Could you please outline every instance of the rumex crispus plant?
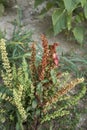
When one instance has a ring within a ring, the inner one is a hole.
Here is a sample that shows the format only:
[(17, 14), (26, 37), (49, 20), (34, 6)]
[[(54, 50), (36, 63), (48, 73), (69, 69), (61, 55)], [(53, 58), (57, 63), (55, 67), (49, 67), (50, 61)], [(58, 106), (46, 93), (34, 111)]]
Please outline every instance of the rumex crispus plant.
[(70, 114), (69, 108), (70, 108), (78, 103), (79, 99), (83, 97), (86, 91), (86, 90), (85, 86), (82, 86), (82, 88), (80, 92), (75, 93), (75, 94), (71, 92), (71, 88), (72, 89), (79, 84), (84, 82), (84, 77), (75, 79), (72, 78), (71, 74), (70, 74), (66, 72), (60, 72), (59, 59), (58, 55), (57, 57), (56, 49), (59, 44), (57, 43), (52, 44), (54, 45), (49, 45), (47, 40), (45, 36), (41, 34), (42, 44), (42, 53), (39, 57), (38, 50), (35, 42), (30, 47), (30, 54), (31, 54), (29, 58), (27, 58), (23, 56), (20, 66), (16, 66), (16, 64), (10, 64), (6, 50), (5, 40), (3, 39), (0, 40), (0, 50), (2, 61), (3, 70), (1, 72), (2, 82), (3, 82), (0, 86), (0, 121), (2, 129), (4, 129), (8, 130), (12, 128), (12, 125), (15, 130), (23, 130), (25, 124), (26, 129), (34, 130), (38, 130), (40, 125), (42, 125), (46, 122), (53, 120), (56, 118), (64, 116), (68, 114)]

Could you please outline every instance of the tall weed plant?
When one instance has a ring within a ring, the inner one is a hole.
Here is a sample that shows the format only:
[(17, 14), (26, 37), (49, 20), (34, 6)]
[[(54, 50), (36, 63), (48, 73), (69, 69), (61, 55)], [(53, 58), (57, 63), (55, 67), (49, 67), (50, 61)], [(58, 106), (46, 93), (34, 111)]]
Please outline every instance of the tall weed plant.
[[(0, 51), (2, 63), (2, 67), (0, 78), (1, 76), (0, 91), (0, 129), (7, 130), (22, 130), (26, 129), (35, 130), (39, 130), (41, 126), (46, 123), (50, 122), (55, 119), (57, 118), (57, 119), (66, 115), (70, 115), (70, 108), (71, 108), (76, 105), (81, 98), (85, 95), (86, 89), (86, 88), (83, 83), (84, 82), (84, 78), (83, 77), (74, 79), (71, 74), (65, 71), (66, 72), (61, 72), (60, 69), (59, 62), (59, 58), (56, 53), (56, 49), (58, 45), (58, 43), (54, 43), (53, 45), (49, 45), (47, 40), (45, 36), (43, 34), (41, 37), (42, 41), (42, 45), (41, 49), (40, 49), (38, 44), (34, 43), (33, 44), (29, 46), (30, 50), (29, 49), (30, 55), (23, 55), (22, 60), (19, 66), (15, 63), (10, 63), (8, 56), (6, 45), (6, 41), (3, 39), (0, 40)], [(79, 92), (72, 93), (71, 89), (81, 86), (82, 86)], [(51, 127), (48, 129), (52, 129), (52, 125)]]

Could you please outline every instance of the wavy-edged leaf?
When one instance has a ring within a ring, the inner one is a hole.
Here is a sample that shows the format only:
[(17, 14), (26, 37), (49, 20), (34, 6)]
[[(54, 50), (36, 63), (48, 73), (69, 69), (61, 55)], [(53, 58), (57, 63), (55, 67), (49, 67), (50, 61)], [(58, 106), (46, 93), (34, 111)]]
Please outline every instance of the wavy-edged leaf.
[(84, 7), (85, 3), (86, 5), (87, 0), (80, 0), (82, 7)]
[(66, 27), (67, 18), (66, 17), (66, 11), (64, 10), (57, 9), (53, 12), (52, 16), (52, 20), (53, 24), (54, 32), (55, 35), (62, 31), (62, 29), (65, 29)]
[(81, 44), (83, 43), (84, 35), (84, 28), (82, 27), (76, 27), (73, 29), (73, 33), (76, 40)]
[(79, 0), (64, 0), (65, 9), (69, 12), (67, 13), (70, 13), (71, 15), (71, 13), (76, 7), (79, 2)]

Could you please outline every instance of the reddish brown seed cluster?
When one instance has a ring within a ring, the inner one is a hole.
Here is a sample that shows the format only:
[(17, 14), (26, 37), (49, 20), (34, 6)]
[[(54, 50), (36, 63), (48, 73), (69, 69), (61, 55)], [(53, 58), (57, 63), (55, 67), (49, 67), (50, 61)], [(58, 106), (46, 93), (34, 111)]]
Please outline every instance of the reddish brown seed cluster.
[(52, 44), (54, 45), (48, 45), (48, 42), (45, 36), (43, 35), (41, 35), (42, 43), (43, 50), (44, 50), (42, 58), (41, 67), (39, 74), (39, 80), (43, 80), (46, 74), (46, 71), (48, 76), (50, 71), (52, 68), (58, 67), (59, 62), (58, 57), (56, 53), (56, 47), (60, 44), (56, 43)]
[[(38, 71), (37, 69), (38, 75), (39, 80), (44, 80), (45, 76), (47, 78), (49, 78), (50, 72), (50, 70), (56, 67), (58, 67), (58, 61), (59, 63), (58, 58), (56, 52), (56, 47), (60, 44), (56, 43), (52, 44), (54, 45), (48, 45), (48, 42), (45, 36), (42, 34), (41, 37), (43, 50), (43, 54), (41, 63), (38, 65)], [(32, 76), (33, 78), (36, 73), (35, 61), (36, 57), (36, 52), (35, 43), (33, 43), (31, 49), (32, 49), (31, 56), (31, 68)]]
[(67, 91), (69, 91), (73, 88), (78, 84), (84, 82), (84, 78), (79, 78), (75, 79), (65, 85), (62, 89), (57, 92), (56, 93), (53, 97), (50, 98), (50, 100), (48, 100), (44, 106), (44, 111), (46, 114), (47, 109), (45, 109), (51, 105), (53, 104), (51, 103), (56, 103), (60, 97), (61, 97), (67, 93), (69, 92)]
[(48, 58), (51, 58), (51, 63), (50, 67), (53, 68), (58, 67), (59, 62), (58, 57), (56, 53), (56, 47), (60, 44), (57, 43), (52, 44), (54, 45), (49, 45), (49, 48), (50, 52), (49, 50), (50, 57)]
[(34, 78), (36, 71), (35, 61), (36, 59), (36, 52), (35, 43), (33, 43), (31, 47), (32, 50), (31, 55), (31, 67), (32, 77), (34, 80)]
[(41, 80), (43, 80), (45, 75), (45, 70), (48, 63), (47, 64), (49, 53), (49, 49), (48, 42), (45, 36), (43, 35), (41, 35), (42, 42), (42, 46), (44, 50), (41, 64), (41, 68), (39, 78)]

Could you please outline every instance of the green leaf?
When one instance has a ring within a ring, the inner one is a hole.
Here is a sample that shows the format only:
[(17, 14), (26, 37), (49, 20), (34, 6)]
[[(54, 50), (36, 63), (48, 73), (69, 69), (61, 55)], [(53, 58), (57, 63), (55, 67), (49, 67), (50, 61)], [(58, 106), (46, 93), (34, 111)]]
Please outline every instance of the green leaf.
[(16, 123), (16, 130), (20, 130), (20, 126), (19, 123)]
[(16, 130), (24, 130), (22, 124), (21, 120), (19, 120), (16, 124)]
[(79, 0), (64, 0), (65, 9), (69, 12), (67, 13), (70, 13), (71, 15), (72, 12), (76, 7), (79, 2)]
[(43, 0), (35, 0), (34, 6), (36, 7), (44, 2)]
[(43, 91), (43, 88), (41, 83), (40, 82), (37, 86), (37, 90), (36, 88), (38, 94), (41, 95)]
[(48, 2), (46, 5), (47, 10), (51, 9), (54, 5), (53, 2)]
[(75, 19), (77, 23), (81, 23), (82, 21), (81, 17), (82, 18), (80, 15), (76, 15), (76, 18)]
[(42, 18), (40, 19), (44, 18), (44, 17), (48, 11), (52, 8), (54, 4), (51, 2), (47, 2), (46, 4), (46, 8), (45, 6), (41, 11), (40, 16), (39, 14), (39, 18)]
[(86, 0), (80, 0), (82, 6), (83, 8), (86, 3)]
[(37, 109), (36, 111), (36, 115), (39, 116), (40, 116), (40, 109)]
[(35, 99), (32, 103), (32, 107), (34, 110), (37, 106), (37, 101)]
[(57, 79), (55, 71), (52, 69), (51, 72), (51, 77), (54, 84), (58, 83), (57, 82)]
[(86, 18), (87, 18), (87, 1), (84, 7), (84, 13)]
[(2, 16), (4, 12), (4, 7), (2, 3), (0, 5), (0, 16)]
[(28, 78), (28, 68), (27, 70), (28, 67), (25, 57), (23, 57), (23, 62), (22, 63), (24, 74), (25, 78), (24, 76), (24, 79), (26, 83), (29, 79)]
[(66, 27), (67, 18), (66, 17), (66, 13), (63, 9), (63, 11), (59, 9), (57, 9), (53, 12), (52, 16), (52, 20), (53, 24), (54, 32), (55, 35), (62, 31), (62, 29), (65, 29)]
[(73, 33), (76, 40), (81, 44), (83, 43), (84, 35), (84, 28), (82, 27), (76, 27), (73, 29)]

